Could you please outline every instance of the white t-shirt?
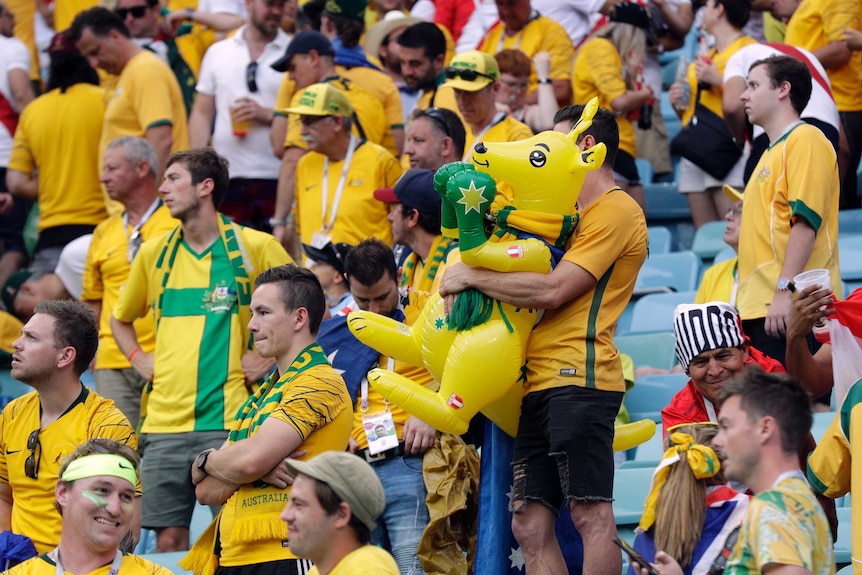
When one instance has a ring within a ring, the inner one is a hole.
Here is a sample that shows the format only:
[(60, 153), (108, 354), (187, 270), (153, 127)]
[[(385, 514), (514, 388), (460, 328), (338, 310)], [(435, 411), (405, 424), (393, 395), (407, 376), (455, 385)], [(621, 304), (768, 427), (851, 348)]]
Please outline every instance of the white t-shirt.
[(269, 137), (270, 130), (268, 125), (252, 123), (245, 137), (240, 138), (233, 135), (230, 110), (231, 103), (242, 97), (248, 97), (267, 110), (274, 108), (283, 74), (272, 69), (271, 65), (284, 54), (290, 39), (283, 31), (279, 30), (275, 39), (267, 45), (258, 60), (255, 77), (258, 90), (253, 93), (247, 89), (246, 72), (251, 59), (244, 35), (246, 27), (242, 25), (234, 36), (217, 42), (208, 49), (203, 60), (196, 92), (215, 97), (215, 121), (212, 142), (214, 149), (230, 161), (230, 178), (241, 178), (277, 179), (281, 160), (273, 155)]
[(581, 43), (601, 16), (599, 11), (604, 5), (604, 0), (532, 0), (531, 6), (543, 16), (550, 18), (560, 24), (566, 31), (572, 40), (574, 47)]
[(55, 269), (55, 273), (60, 279), (68, 293), (75, 299), (80, 299), (82, 291), (84, 270), (90, 244), (93, 238), (93, 234), (86, 234), (75, 239), (68, 243), (62, 251), (59, 257), (58, 263)]
[[(20, 111), (12, 93), (9, 77), (11, 70), (23, 70), (29, 77), (30, 65), (30, 58), (28, 50), (25, 44), (16, 38), (12, 37), (7, 37), (0, 35), (0, 100), (0, 108), (8, 114), (16, 115)], [(14, 135), (14, 128), (10, 130), (4, 122), (0, 122), (0, 167), (8, 166)]]
[[(725, 83), (732, 78), (739, 77), (746, 79), (751, 65), (756, 61), (775, 55), (789, 55), (764, 44), (752, 44), (742, 48), (732, 56), (725, 67), (723, 80)], [(838, 130), (840, 121), (838, 111), (834, 100), (818, 81), (812, 78), (812, 93), (808, 103), (800, 117), (817, 119), (833, 126)], [(828, 85), (829, 81), (825, 70), (815, 56), (805, 49), (797, 48), (807, 59), (809, 64), (813, 66)], [(754, 125), (753, 137), (756, 138), (765, 131), (760, 126)]]
[(197, 10), (201, 12), (214, 13), (225, 13), (237, 15), (247, 21), (248, 17), (246, 6), (242, 0), (198, 0)]

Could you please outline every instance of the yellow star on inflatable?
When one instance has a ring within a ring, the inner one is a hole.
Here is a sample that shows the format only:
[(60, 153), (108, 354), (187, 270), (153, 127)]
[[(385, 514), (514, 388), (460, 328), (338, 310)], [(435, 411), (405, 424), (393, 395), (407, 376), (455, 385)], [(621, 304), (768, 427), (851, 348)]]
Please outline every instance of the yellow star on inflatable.
[(464, 214), (468, 214), (471, 210), (475, 210), (478, 213), (482, 213), (480, 209), (481, 204), (484, 200), (482, 194), (487, 187), (475, 188), (475, 183), (472, 179), (468, 188), (459, 187), (463, 197), (456, 202), (462, 205), (466, 208)]

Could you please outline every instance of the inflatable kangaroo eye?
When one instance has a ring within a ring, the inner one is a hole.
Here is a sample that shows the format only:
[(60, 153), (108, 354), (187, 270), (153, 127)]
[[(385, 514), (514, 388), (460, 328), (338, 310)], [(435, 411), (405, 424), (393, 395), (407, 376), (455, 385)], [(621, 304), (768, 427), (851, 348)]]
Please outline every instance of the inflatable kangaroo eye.
[(545, 153), (539, 150), (535, 150), (530, 153), (529, 160), (531, 164), (535, 167), (540, 168), (545, 165), (547, 159)]

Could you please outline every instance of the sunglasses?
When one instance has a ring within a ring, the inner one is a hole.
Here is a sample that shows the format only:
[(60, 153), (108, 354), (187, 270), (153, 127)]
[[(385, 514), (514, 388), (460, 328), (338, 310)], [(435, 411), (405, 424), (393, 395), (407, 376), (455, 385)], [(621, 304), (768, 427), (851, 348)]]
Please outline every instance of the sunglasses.
[(127, 8), (119, 8), (115, 9), (115, 14), (123, 20), (125, 20), (130, 13), (134, 19), (138, 19), (143, 17), (149, 7), (146, 5), (140, 5)]
[[(27, 477), (36, 480), (38, 476), (39, 465), (41, 457), (41, 444), (39, 440), (39, 434), (42, 429), (38, 428), (29, 435), (27, 442), (27, 448), (30, 452), (24, 463), (25, 474)], [(37, 453), (37, 447), (38, 449), (38, 456)]]
[(436, 107), (432, 107), (422, 112), (422, 116), (427, 117), (434, 121), (443, 131), (446, 137), (452, 137), (447, 121), (440, 109)]
[(471, 83), (481, 77), (486, 78), (492, 81), (496, 81), (495, 77), (475, 71), (475, 70), (459, 68), (447, 67), (444, 71), (446, 79), (451, 79), (460, 78)]
[(246, 82), (249, 92), (254, 93), (258, 91), (258, 87), (256, 81), (256, 74), (258, 66), (257, 61), (253, 61), (248, 64), (246, 71)]

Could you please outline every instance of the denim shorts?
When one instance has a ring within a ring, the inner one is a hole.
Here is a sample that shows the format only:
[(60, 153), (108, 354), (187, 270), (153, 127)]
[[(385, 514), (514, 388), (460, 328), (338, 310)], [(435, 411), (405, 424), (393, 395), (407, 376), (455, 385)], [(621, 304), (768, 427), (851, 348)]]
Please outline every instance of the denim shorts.
[(544, 504), (556, 513), (563, 501), (612, 501), (614, 466), (613, 453), (614, 421), (625, 393), (592, 389), (576, 386), (567, 386), (533, 392), (524, 397), (517, 435), (515, 439), (513, 459), (514, 483), (514, 501), (536, 501)]

